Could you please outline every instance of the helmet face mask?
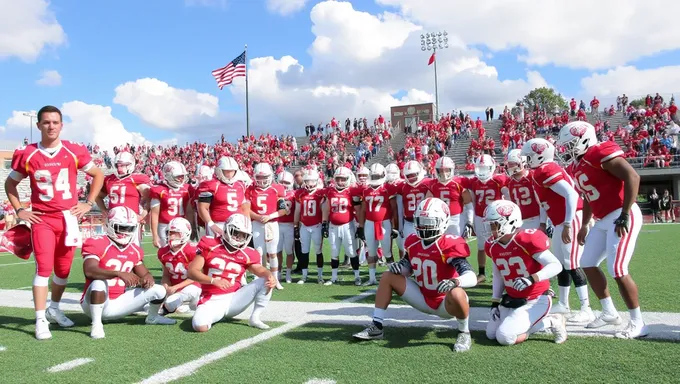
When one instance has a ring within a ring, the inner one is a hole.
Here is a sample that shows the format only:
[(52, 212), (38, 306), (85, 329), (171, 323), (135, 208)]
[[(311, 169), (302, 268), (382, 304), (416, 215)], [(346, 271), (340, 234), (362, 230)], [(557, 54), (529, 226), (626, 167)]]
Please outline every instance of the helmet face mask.
[(121, 206), (110, 209), (106, 226), (106, 234), (112, 241), (122, 246), (126, 246), (131, 243), (134, 237), (138, 235), (138, 223), (136, 213), (127, 207)]
[(167, 237), (168, 243), (173, 251), (175, 251), (181, 248), (189, 242), (191, 236), (192, 230), (191, 225), (188, 220), (180, 217), (171, 220), (167, 228)]
[(427, 244), (432, 243), (445, 234), (449, 224), (450, 214), (448, 205), (438, 198), (427, 198), (420, 202), (414, 215), (414, 226), (418, 237)]
[(285, 189), (289, 191), (294, 189), (294, 176), (289, 172), (285, 171), (278, 174), (277, 179), (279, 184), (283, 185)]
[(452, 180), (454, 173), (453, 168), (443, 167), (442, 168), (438, 168), (435, 170), (437, 175), (437, 179), (441, 182), (443, 183), (447, 183)]
[(178, 162), (173, 161), (166, 164), (163, 168), (163, 175), (166, 185), (174, 189), (180, 188), (186, 181), (187, 173), (184, 165)]
[(252, 228), (250, 219), (241, 214), (233, 214), (224, 225), (222, 239), (223, 244), (230, 250), (241, 250), (248, 246), (252, 237)]
[(484, 236), (487, 237), (487, 241), (494, 243), (501, 242), (505, 242), (504, 238), (513, 235), (523, 224), (519, 207), (513, 202), (505, 200), (496, 200), (487, 206), (484, 216), (483, 225)]
[(273, 171), (270, 165), (266, 163), (259, 163), (255, 166), (254, 171), (255, 185), (260, 188), (264, 189), (270, 187), (273, 181)]
[(349, 185), (349, 178), (345, 176), (341, 175), (339, 175), (334, 177), (335, 185), (336, 189), (339, 191), (346, 189)]
[(238, 165), (234, 159), (230, 157), (221, 157), (214, 171), (215, 177), (222, 182), (230, 185), (237, 181), (236, 176), (239, 169)]

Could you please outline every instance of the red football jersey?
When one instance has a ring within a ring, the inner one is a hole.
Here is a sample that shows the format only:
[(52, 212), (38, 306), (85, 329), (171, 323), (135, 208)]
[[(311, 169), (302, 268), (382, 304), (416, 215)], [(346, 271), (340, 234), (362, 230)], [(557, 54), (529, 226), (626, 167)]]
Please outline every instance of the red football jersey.
[(299, 203), (301, 208), (300, 221), (305, 226), (309, 227), (321, 224), (322, 220), (322, 204), (325, 198), (325, 189), (318, 189), (312, 192), (305, 189), (298, 189), (295, 198), (297, 203)]
[(160, 185), (156, 185), (151, 188), (150, 197), (152, 200), (156, 200), (160, 203), (159, 218), (159, 223), (164, 224), (168, 224), (173, 219), (179, 217), (185, 217), (185, 206), (189, 203), (190, 197), (189, 186), (185, 184), (176, 190), (166, 185), (162, 184)]
[[(542, 205), (553, 225), (558, 225), (565, 222), (566, 199), (549, 188), (561, 180), (564, 180), (574, 187), (574, 182), (567, 172), (555, 162), (550, 162), (543, 164), (537, 168), (533, 169), (530, 175), (534, 189), (541, 205)], [(581, 210), (584, 205), (580, 197), (577, 204), (577, 210)]]
[(124, 206), (132, 209), (135, 213), (140, 214), (141, 210), (140, 206), (141, 196), (138, 187), (142, 185), (150, 186), (151, 183), (149, 177), (143, 174), (135, 173), (119, 179), (115, 174), (111, 174), (105, 177), (104, 184), (102, 190), (108, 197), (109, 201), (108, 205), (108, 209), (120, 206)]
[(440, 306), (446, 295), (438, 292), (437, 287), (440, 282), (446, 279), (453, 279), (459, 276), (457, 271), (450, 263), (452, 259), (459, 258), (467, 258), (470, 254), (470, 250), (468, 245), (464, 239), (460, 237), (446, 234), (437, 239), (433, 244), (426, 246), (416, 234), (411, 234), (404, 240), (404, 248), (408, 253), (408, 257), (411, 264), (414, 279), (419, 286), (426, 302), (431, 308), (435, 309)]
[(365, 220), (369, 220), (375, 222), (381, 222), (385, 220), (390, 220), (392, 217), (392, 211), (390, 203), (390, 199), (394, 198), (395, 194), (394, 187), (387, 184), (385, 184), (377, 188), (368, 187), (363, 189), (362, 194), (362, 200), (366, 202)]
[(219, 238), (204, 236), (199, 242), (197, 248), (199, 253), (204, 259), (203, 273), (213, 278), (219, 277), (227, 280), (232, 284), (227, 290), (222, 290), (211, 284), (202, 285), (202, 297), (218, 294), (225, 294), (235, 292), (241, 287), (241, 278), (250, 265), (260, 264), (260, 254), (254, 249), (249, 247), (233, 252), (227, 250)]
[(284, 200), (289, 213), (286, 215), (279, 217), (279, 223), (294, 223), (295, 206), (295, 202), (296, 190), (286, 190), (285, 193)]
[(463, 191), (465, 189), (461, 183), (463, 182), (460, 177), (454, 177), (449, 183), (443, 184), (437, 180), (436, 180), (430, 184), (429, 189), (433, 196), (442, 200), (448, 204), (451, 216), (461, 214), (463, 207)]
[(463, 187), (470, 190), (473, 194), (475, 201), (475, 216), (484, 217), (484, 212), (488, 204), (494, 201), (503, 199), (502, 188), (506, 186), (507, 182), (507, 176), (498, 174), (492, 176), (492, 178), (485, 182), (483, 182), (474, 176), (470, 178), (463, 178), (461, 179)]
[(531, 178), (529, 176), (525, 177), (522, 177), (518, 180), (513, 177), (508, 178), (507, 186), (511, 200), (517, 205), (519, 206), (523, 219), (538, 217), (540, 214), (540, 206), (535, 195), (533, 183)]
[(203, 182), (198, 186), (198, 193), (199, 197), (213, 197), (210, 204), (209, 211), (212, 220), (219, 223), (226, 222), (232, 214), (240, 212), (242, 204), (246, 202), (245, 195), (246, 186), (240, 181), (236, 181), (231, 186), (216, 179), (213, 179)]
[(78, 202), (77, 181), (78, 171), (85, 171), (94, 166), (87, 148), (81, 145), (62, 140), (60, 145), (52, 155), (35, 143), (29, 145), (21, 151), (15, 151), (12, 160), (12, 170), (22, 176), (29, 178), (31, 190), (31, 202), (33, 211), (49, 213), (67, 210), (75, 206)]
[[(121, 249), (120, 247), (106, 236), (95, 236), (85, 240), (82, 247), (82, 256), (84, 260), (92, 258), (98, 260), (100, 268), (105, 270), (121, 272), (132, 272), (135, 266), (142, 264), (143, 256), (143, 251), (138, 245), (131, 243)], [(124, 281), (118, 277), (107, 280), (108, 288), (108, 296), (110, 300), (114, 300), (125, 292), (126, 288)], [(81, 301), (81, 303), (92, 281), (86, 277), (85, 285)]]
[(550, 288), (550, 281), (546, 280), (535, 283), (523, 291), (518, 291), (512, 288), (514, 280), (519, 277), (527, 277), (541, 270), (543, 266), (533, 258), (534, 255), (550, 249), (550, 240), (543, 232), (533, 229), (528, 229), (524, 230), (519, 230), (509, 243), (505, 245), (498, 243), (485, 242), (485, 253), (491, 257), (494, 263), (499, 270), (504, 281), (505, 290), (508, 295), (514, 298), (524, 298), (531, 300), (536, 298), (541, 295)]
[[(163, 247), (158, 250), (157, 257), (163, 266), (168, 272), (170, 279), (170, 285), (176, 285), (181, 283), (188, 278), (187, 266), (192, 262), (196, 255), (197, 249), (197, 243), (186, 243), (181, 249), (176, 252), (172, 251), (169, 245)], [(201, 286), (197, 283), (194, 283), (194, 285)]]
[(577, 188), (584, 198), (588, 201), (594, 217), (600, 219), (623, 206), (624, 188), (623, 181), (602, 168), (602, 164), (614, 158), (623, 156), (623, 152), (619, 146), (613, 141), (602, 142), (588, 149), (586, 153), (574, 167), (575, 183)]
[[(283, 185), (274, 183), (263, 190), (253, 184), (246, 189), (246, 200), (250, 201), (252, 211), (260, 215), (269, 215), (279, 210), (277, 208), (278, 204), (278, 200), (285, 197), (285, 190)], [(278, 218), (269, 221), (275, 222), (278, 221)]]
[(404, 216), (406, 220), (412, 221), (416, 210), (420, 202), (424, 200), (430, 188), (430, 186), (434, 181), (434, 179), (426, 178), (415, 186), (412, 186), (405, 182), (401, 183), (393, 188), (395, 194), (401, 195)]
[(360, 198), (361, 191), (355, 188), (350, 187), (340, 191), (334, 188), (327, 188), (325, 191), (325, 195), (329, 202), (330, 207), (329, 218), (330, 223), (337, 225), (341, 225), (346, 224), (354, 220), (354, 208), (353, 203), (355, 199)]

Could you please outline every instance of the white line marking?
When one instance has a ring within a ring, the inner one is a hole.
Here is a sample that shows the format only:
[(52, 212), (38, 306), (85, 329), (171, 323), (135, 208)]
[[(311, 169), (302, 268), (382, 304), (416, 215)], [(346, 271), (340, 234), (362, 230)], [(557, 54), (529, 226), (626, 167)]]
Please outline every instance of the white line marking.
[(0, 264), (0, 267), (12, 266), (17, 265), (29, 264), (33, 264), (36, 262), (32, 261), (26, 261), (24, 262), (12, 263), (4, 264)]
[(25, 286), (27, 287), (21, 287), (15, 289), (22, 290), (31, 289), (34, 287), (30, 286)]
[(47, 369), (47, 372), (52, 373), (67, 371), (72, 369), (89, 363), (95, 360), (91, 358), (80, 358), (60, 364)]
[(325, 379), (313, 378), (309, 380), (304, 384), (335, 384), (338, 383), (334, 380), (330, 379)]
[(3, 346), (0, 346), (0, 352), (5, 351), (6, 351), (7, 348)]

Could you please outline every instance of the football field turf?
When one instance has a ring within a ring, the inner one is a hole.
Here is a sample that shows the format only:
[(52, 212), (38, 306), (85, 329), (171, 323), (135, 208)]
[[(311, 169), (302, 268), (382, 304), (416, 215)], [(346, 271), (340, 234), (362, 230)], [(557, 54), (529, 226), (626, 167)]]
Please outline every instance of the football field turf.
[[(680, 344), (670, 340), (616, 340), (606, 337), (579, 337), (581, 329), (572, 328), (569, 340), (564, 345), (554, 345), (548, 335), (540, 335), (519, 346), (502, 347), (486, 339), (483, 332), (473, 332), (472, 350), (464, 354), (455, 354), (451, 349), (456, 337), (455, 323), (421, 315), (409, 308), (395, 305), (389, 312), (385, 340), (363, 343), (351, 342), (351, 334), (361, 330), (363, 324), (371, 319), (372, 288), (354, 287), (351, 270), (341, 269), (342, 283), (331, 287), (317, 285), (314, 265), (310, 270), (310, 283), (285, 285), (284, 291), (276, 291), (263, 319), (273, 327), (269, 331), (252, 329), (241, 319), (216, 324), (207, 334), (192, 333), (190, 318), (179, 316), (176, 326), (146, 326), (143, 316), (131, 316), (119, 321), (105, 324), (106, 340), (89, 339), (89, 319), (80, 313), (70, 314), (76, 325), (68, 330), (53, 326), (53, 340), (40, 342), (33, 339), (34, 315), (29, 293), (35, 264), (4, 254), (0, 258), (0, 366), (3, 383), (140, 382), (218, 382), (329, 383), (400, 382), (413, 383), (528, 381), (561, 382), (568, 378), (570, 382), (674, 382), (676, 362), (680, 359)], [(642, 309), (646, 312), (668, 312), (655, 314), (658, 323), (650, 327), (655, 338), (679, 339), (680, 322), (676, 321), (680, 307), (674, 294), (678, 268), (677, 246), (680, 225), (647, 225), (643, 229), (629, 270), (639, 285)], [(63, 303), (66, 310), (75, 310), (83, 282), (80, 259), (77, 255), (69, 282), (68, 293)], [(489, 305), (490, 283), (468, 290), (472, 307), (484, 307)], [(147, 265), (160, 280), (160, 267), (151, 244), (144, 244)], [(474, 308), (470, 323), (473, 330), (483, 330), (487, 308)], [(612, 280), (612, 295), (623, 317), (627, 314)], [(592, 308), (599, 309), (599, 303), (591, 292)], [(330, 266), (326, 265), (325, 279), (330, 279)], [(362, 279), (367, 280), (367, 271), (362, 266)], [(572, 308), (579, 307), (572, 299)]]

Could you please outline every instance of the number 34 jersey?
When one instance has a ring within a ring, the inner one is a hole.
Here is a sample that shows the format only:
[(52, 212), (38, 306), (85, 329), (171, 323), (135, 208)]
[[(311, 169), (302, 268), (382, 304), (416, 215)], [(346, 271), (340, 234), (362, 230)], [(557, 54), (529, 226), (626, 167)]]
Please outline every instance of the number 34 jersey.
[(485, 253), (491, 257), (495, 265), (499, 271), (504, 284), (506, 293), (511, 297), (516, 298), (524, 298), (528, 300), (532, 300), (540, 296), (550, 288), (550, 281), (548, 280), (537, 282), (522, 291), (518, 291), (513, 288), (513, 283), (516, 278), (523, 277), (527, 277), (539, 271), (543, 268), (542, 264), (535, 260), (533, 256), (542, 252), (550, 249), (550, 240), (543, 232), (533, 229), (527, 229), (518, 231), (508, 244), (485, 242)]
[(228, 251), (219, 237), (204, 236), (199, 242), (197, 248), (197, 254), (204, 258), (203, 273), (212, 278), (218, 278), (227, 280), (232, 284), (225, 291), (211, 284), (202, 284), (202, 298), (211, 295), (232, 293), (241, 288), (241, 279), (248, 267), (255, 264), (259, 264), (260, 256), (258, 252), (254, 249), (249, 247), (233, 252)]
[(172, 219), (185, 216), (185, 208), (190, 198), (189, 187), (185, 184), (177, 189), (170, 188), (169, 186), (162, 184), (153, 186), (150, 193), (151, 203), (152, 208), (157, 205), (160, 205), (159, 214), (159, 223), (164, 224), (168, 224)]
[[(83, 260), (94, 259), (99, 262), (99, 268), (110, 271), (123, 272), (131, 273), (135, 266), (142, 264), (143, 256), (143, 251), (138, 245), (131, 243), (121, 249), (120, 247), (106, 236), (89, 237), (83, 244), (82, 249), (82, 254)], [(113, 300), (125, 293), (126, 287), (124, 281), (119, 278), (112, 278), (107, 281), (108, 285), (108, 296), (109, 300)], [(83, 295), (83, 298), (87, 292), (92, 281), (86, 277), (86, 279)]]
[[(197, 253), (197, 243), (188, 243), (176, 252), (172, 251), (169, 245), (163, 247), (158, 250), (157, 256), (163, 267), (168, 273), (170, 280), (170, 285), (174, 286), (183, 282), (188, 278), (188, 266), (194, 259)], [(198, 283), (194, 283), (194, 285), (201, 286)]]
[(459, 276), (457, 270), (451, 265), (451, 261), (456, 258), (467, 258), (470, 254), (470, 250), (468, 245), (464, 239), (460, 237), (452, 235), (443, 235), (430, 245), (425, 245), (416, 234), (411, 234), (404, 240), (404, 248), (407, 251), (412, 270), (412, 276), (418, 285), (426, 303), (432, 308), (436, 309), (440, 306), (446, 295), (438, 292), (437, 287), (440, 282), (447, 279), (453, 279)]

